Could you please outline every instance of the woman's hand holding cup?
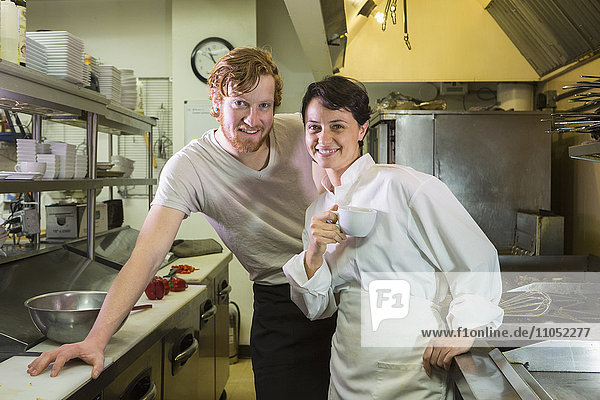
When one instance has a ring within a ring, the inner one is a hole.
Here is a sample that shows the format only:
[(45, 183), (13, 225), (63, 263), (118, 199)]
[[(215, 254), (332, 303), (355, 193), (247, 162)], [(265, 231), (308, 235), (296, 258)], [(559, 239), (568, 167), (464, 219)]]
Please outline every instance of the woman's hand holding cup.
[(328, 244), (340, 243), (346, 240), (346, 236), (341, 230), (337, 223), (338, 215), (332, 211), (337, 211), (339, 206), (335, 205), (328, 210), (312, 217), (310, 228), (310, 236), (309, 243), (304, 260), (306, 272), (309, 280), (323, 263), (323, 255), (325, 252)]

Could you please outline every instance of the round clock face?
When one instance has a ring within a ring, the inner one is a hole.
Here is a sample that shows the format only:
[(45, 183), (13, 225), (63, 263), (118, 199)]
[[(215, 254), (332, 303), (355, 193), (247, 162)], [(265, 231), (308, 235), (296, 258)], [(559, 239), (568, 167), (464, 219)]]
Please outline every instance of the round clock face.
[(206, 83), (210, 72), (219, 59), (228, 52), (234, 48), (230, 43), (223, 39), (215, 37), (211, 37), (203, 40), (194, 47), (191, 56), (191, 64), (193, 72), (202, 82)]

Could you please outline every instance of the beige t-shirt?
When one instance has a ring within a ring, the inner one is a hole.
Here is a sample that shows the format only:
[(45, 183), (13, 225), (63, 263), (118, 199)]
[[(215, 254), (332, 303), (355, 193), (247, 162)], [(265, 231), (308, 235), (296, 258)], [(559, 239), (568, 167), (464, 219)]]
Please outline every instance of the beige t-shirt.
[(164, 206), (180, 210), (188, 216), (193, 212), (203, 212), (225, 244), (235, 255), (249, 273), (250, 279), (257, 283), (271, 285), (288, 283), (281, 268), (292, 256), (302, 251), (302, 234), (305, 210), (318, 195), (312, 177), (312, 160), (305, 147), (303, 125), (299, 114), (276, 114), (270, 137), (270, 152), (268, 166), (259, 172), (247, 167), (228, 153), (217, 143), (214, 130), (206, 131), (201, 138), (192, 141), (169, 160), (163, 169), (155, 199), (151, 204)]

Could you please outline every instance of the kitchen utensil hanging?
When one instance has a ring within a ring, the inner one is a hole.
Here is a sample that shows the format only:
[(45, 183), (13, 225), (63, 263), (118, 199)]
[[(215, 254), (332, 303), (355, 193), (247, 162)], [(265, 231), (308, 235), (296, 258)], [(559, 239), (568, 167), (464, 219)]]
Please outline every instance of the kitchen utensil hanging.
[[(570, 91), (569, 102), (574, 103), (584, 103), (565, 112), (559, 113), (553, 113), (551, 116), (551, 129), (546, 133), (589, 133), (594, 140), (600, 140), (600, 76), (584, 75), (580, 78), (591, 79), (576, 82), (576, 84), (564, 86), (563, 89)], [(590, 110), (592, 112), (585, 112)]]
[[(386, 31), (388, 15), (390, 16), (394, 25), (397, 23), (396, 11), (397, 9), (397, 0), (387, 0), (385, 9), (384, 14), (384, 18), (382, 24), (382, 31)], [(404, 40), (408, 50), (411, 50), (411, 45), (409, 39), (408, 29), (407, 10), (407, 0), (403, 0), (403, 14), (404, 36)]]

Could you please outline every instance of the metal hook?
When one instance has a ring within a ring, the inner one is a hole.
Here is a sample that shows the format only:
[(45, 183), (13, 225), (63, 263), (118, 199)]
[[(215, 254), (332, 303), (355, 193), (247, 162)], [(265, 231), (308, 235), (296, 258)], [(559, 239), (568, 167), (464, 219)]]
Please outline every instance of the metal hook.
[(408, 50), (411, 50), (411, 46), (409, 40), (408, 30), (407, 9), (407, 0), (404, 0), (403, 5), (403, 12), (404, 32), (404, 40)]

